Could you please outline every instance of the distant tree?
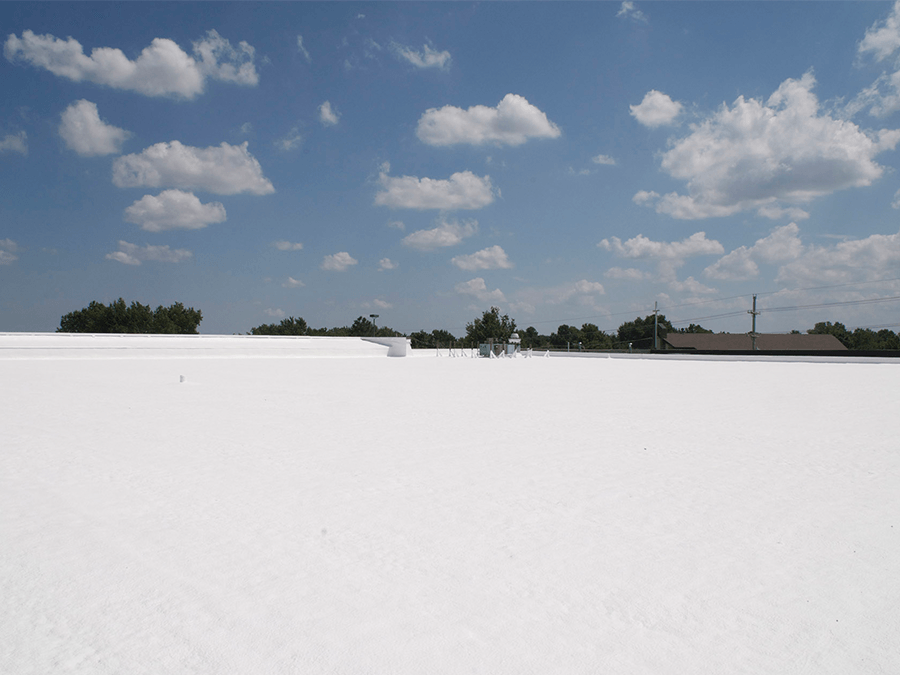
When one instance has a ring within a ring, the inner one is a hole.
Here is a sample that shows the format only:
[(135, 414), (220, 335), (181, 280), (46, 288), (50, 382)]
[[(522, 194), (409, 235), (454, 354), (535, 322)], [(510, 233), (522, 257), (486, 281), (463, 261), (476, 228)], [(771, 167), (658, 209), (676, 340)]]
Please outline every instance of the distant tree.
[(837, 338), (843, 345), (849, 349), (853, 348), (852, 343), (851, 334), (842, 323), (838, 322), (833, 324), (830, 322), (817, 322), (813, 329), (808, 329), (807, 334), (830, 334)]
[(157, 333), (195, 334), (202, 317), (200, 312), (191, 308), (185, 308), (181, 302), (177, 302), (168, 307), (158, 306), (153, 315), (153, 323), (151, 332)]
[(423, 330), (411, 332), (409, 335), (412, 349), (427, 348), (431, 348), (435, 346), (432, 341), (431, 334)]
[(876, 332), (870, 329), (856, 328), (850, 336), (851, 345), (849, 349), (858, 350), (893, 350), (900, 349), (900, 338), (896, 334), (889, 330), (883, 329)]
[(453, 346), (457, 342), (457, 338), (447, 331), (442, 329), (435, 329), (429, 333), (422, 330), (410, 334), (411, 343), (413, 348), (433, 348), (437, 347), (446, 348)]
[(900, 350), (900, 336), (888, 329), (882, 329), (877, 332), (867, 328), (856, 328), (852, 332), (839, 322), (818, 322), (813, 329), (806, 330), (807, 334), (829, 334), (834, 336), (850, 350)]
[(553, 347), (565, 349), (573, 344), (577, 350), (579, 343), (583, 342), (583, 336), (580, 330), (574, 326), (570, 326), (566, 324), (559, 325), (556, 331), (550, 335), (550, 342)]
[(447, 346), (455, 344), (457, 342), (457, 338), (450, 332), (443, 329), (434, 329), (431, 334), (434, 341), (441, 346)]
[(691, 323), (688, 327), (684, 328), (680, 328), (673, 331), (672, 332), (683, 334), (709, 334), (714, 332), (712, 330), (706, 329), (699, 325)]
[(602, 331), (595, 324), (585, 323), (580, 328), (563, 324), (558, 327), (556, 332), (548, 338), (551, 346), (561, 349), (579, 349), (590, 350), (611, 349), (613, 345), (613, 338)]
[(202, 313), (192, 308), (186, 308), (179, 302), (167, 307), (160, 306), (154, 311), (148, 306), (135, 301), (129, 306), (120, 298), (106, 306), (93, 300), (86, 308), (74, 311), (62, 316), (57, 332), (66, 333), (134, 333), (157, 334), (196, 334), (202, 318)]
[(352, 324), (349, 330), (349, 335), (361, 337), (371, 337), (376, 335), (376, 324), (364, 316), (359, 316)]
[(522, 341), (522, 349), (535, 348), (543, 348), (545, 349), (551, 345), (551, 340), (550, 336), (540, 335), (534, 327), (529, 327), (520, 333), (520, 337)]
[[(645, 349), (653, 348), (654, 315), (650, 314), (643, 319), (637, 318), (633, 321), (623, 323), (618, 327), (616, 349), (627, 349), (630, 342), (634, 348)], [(658, 314), (657, 321), (660, 338), (669, 332), (674, 332), (672, 325), (663, 314)]]
[(606, 349), (612, 349), (614, 340), (613, 342), (613, 337), (602, 331), (594, 324), (587, 323), (582, 325), (580, 330), (582, 337), (582, 343), (584, 348), (593, 350)]
[(501, 316), (499, 308), (491, 306), (491, 309), (484, 312), (482, 317), (475, 319), (466, 325), (466, 333), (465, 344), (473, 347), (492, 339), (496, 342), (505, 342), (516, 329), (515, 321), (505, 314)]
[(877, 336), (879, 341), (879, 349), (900, 350), (900, 335), (887, 329), (882, 329), (877, 332)]
[(402, 337), (403, 334), (388, 327), (377, 327), (371, 320), (361, 316), (355, 320), (351, 326), (347, 326), (330, 328), (308, 328), (307, 334), (311, 336), (345, 337), (349, 336), (358, 337)]
[(249, 334), (254, 335), (289, 335), (298, 336), (307, 335), (309, 328), (305, 320), (301, 317), (298, 318), (290, 317), (282, 320), (279, 324), (265, 324), (252, 328)]

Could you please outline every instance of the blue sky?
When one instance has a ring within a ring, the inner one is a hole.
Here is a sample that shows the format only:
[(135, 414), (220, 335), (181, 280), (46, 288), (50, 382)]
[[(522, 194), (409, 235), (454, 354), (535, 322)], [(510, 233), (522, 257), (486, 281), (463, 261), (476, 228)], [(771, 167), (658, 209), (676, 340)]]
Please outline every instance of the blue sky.
[(547, 334), (561, 324), (594, 323), (607, 330), (659, 306), (669, 319), (729, 332), (749, 331), (751, 294), (759, 293), (758, 331), (804, 330), (823, 320), (897, 329), (900, 289), (900, 6), (880, 2), (302, 3), (128, 3), (0, 3), (3, 46), (0, 75), (0, 331), (53, 331), (65, 312), (122, 297), (154, 306), (180, 301), (203, 311), (203, 333), (236, 333), (298, 315), (315, 327), (349, 325), (358, 315), (379, 314), (378, 323), (406, 332), (444, 328), (460, 336), (470, 320), (492, 305)]

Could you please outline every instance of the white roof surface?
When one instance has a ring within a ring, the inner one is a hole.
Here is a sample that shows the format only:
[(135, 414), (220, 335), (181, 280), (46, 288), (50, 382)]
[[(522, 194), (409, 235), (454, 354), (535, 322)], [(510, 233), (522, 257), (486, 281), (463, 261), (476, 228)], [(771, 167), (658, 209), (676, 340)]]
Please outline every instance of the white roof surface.
[(0, 357), (0, 597), (0, 673), (30, 674), (291, 673), (564, 673), (801, 673), (900, 673), (900, 432), (898, 364), (747, 362), (631, 359), (428, 358), (52, 358)]

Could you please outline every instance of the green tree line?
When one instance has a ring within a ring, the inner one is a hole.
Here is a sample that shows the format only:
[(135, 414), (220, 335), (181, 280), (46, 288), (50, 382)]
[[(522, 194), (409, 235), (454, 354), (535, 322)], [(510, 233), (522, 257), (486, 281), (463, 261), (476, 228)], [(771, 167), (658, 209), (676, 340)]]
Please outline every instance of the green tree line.
[[(561, 324), (549, 335), (539, 333), (533, 326), (518, 330), (515, 320), (494, 306), (466, 324), (465, 335), (457, 337), (445, 329), (419, 330), (408, 335), (413, 348), (475, 347), (492, 339), (496, 342), (507, 342), (513, 332), (518, 332), (523, 348), (544, 349), (605, 350), (650, 349), (653, 345), (655, 324), (660, 340), (670, 333), (710, 333), (714, 332), (694, 323), (676, 330), (664, 314), (646, 316), (623, 322), (613, 334), (602, 330), (594, 323), (585, 323), (580, 326)], [(177, 302), (167, 307), (160, 306), (155, 309), (135, 301), (128, 305), (123, 298), (105, 305), (94, 300), (86, 308), (63, 315), (57, 332), (84, 333), (196, 334), (202, 318), (201, 312)], [(386, 326), (378, 326), (368, 318), (359, 315), (350, 326), (327, 328), (311, 328), (303, 318), (291, 316), (273, 324), (264, 324), (251, 328), (248, 335), (341, 336), (366, 337), (403, 337), (403, 333)], [(847, 329), (841, 322), (818, 322), (807, 334), (832, 334), (850, 350), (900, 350), (900, 335), (886, 328), (876, 331), (866, 328)]]
[(179, 301), (168, 307), (159, 306), (154, 311), (150, 306), (134, 301), (128, 306), (123, 298), (119, 299), (106, 305), (93, 301), (85, 308), (62, 315), (57, 333), (132, 333), (155, 334), (197, 334), (202, 317), (202, 311), (184, 307)]
[(298, 318), (291, 317), (284, 319), (279, 324), (265, 324), (252, 328), (248, 334), (253, 335), (279, 335), (312, 336), (393, 337), (403, 337), (403, 334), (388, 327), (379, 327), (371, 320), (360, 315), (350, 326), (330, 328), (310, 328), (307, 323), (302, 317)]
[(815, 328), (805, 331), (810, 334), (829, 334), (835, 337), (850, 350), (900, 350), (900, 336), (886, 328), (876, 331), (866, 328), (857, 328), (851, 332), (842, 323), (820, 322), (815, 324)]

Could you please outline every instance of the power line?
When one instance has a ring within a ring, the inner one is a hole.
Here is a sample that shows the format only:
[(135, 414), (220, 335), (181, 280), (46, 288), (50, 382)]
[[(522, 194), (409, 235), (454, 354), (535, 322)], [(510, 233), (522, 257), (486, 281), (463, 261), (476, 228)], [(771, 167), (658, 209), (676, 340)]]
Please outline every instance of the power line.
[(805, 305), (769, 308), (762, 310), (766, 312), (772, 312), (795, 311), (805, 309), (811, 309), (838, 306), (876, 304), (880, 303), (900, 300), (900, 296), (891, 296), (893, 297), (858, 300), (838, 302), (824, 303)]
[[(814, 309), (839, 306), (871, 304), (900, 300), (900, 296), (893, 296), (888, 298), (884, 298), (804, 305), (785, 307), (762, 308), (760, 312), (775, 312), (798, 311), (804, 309)], [(810, 291), (825, 290), (855, 286), (886, 283), (900, 281), (900, 277), (895, 278), (845, 283), (795, 289), (781, 289), (773, 291), (763, 291), (755, 294), (759, 296), (766, 295), (773, 295), (784, 292), (798, 293)], [(547, 324), (568, 325), (572, 322), (609, 319), (613, 317), (634, 315), (635, 310), (599, 315), (594, 315), (562, 319), (554, 319), (530, 322), (531, 326)], [(695, 322), (731, 318), (744, 315), (747, 310), (739, 310), (730, 312), (686, 319), (668, 320), (672, 325), (689, 324)], [(733, 296), (714, 298), (660, 308), (659, 312), (667, 312), (676, 309), (732, 300), (749, 296), (753, 294), (741, 294)], [(599, 329), (605, 333), (615, 332), (617, 328)], [(636, 310), (639, 315), (642, 311), (649, 314), (654, 310)], [(890, 327), (897, 324), (891, 324), (884, 327)], [(461, 327), (457, 330), (466, 330)]]

